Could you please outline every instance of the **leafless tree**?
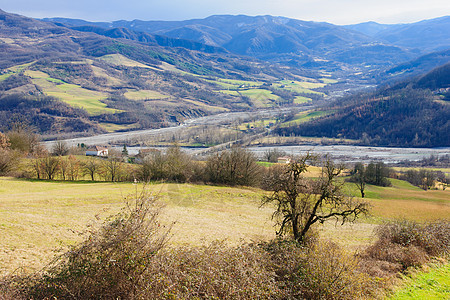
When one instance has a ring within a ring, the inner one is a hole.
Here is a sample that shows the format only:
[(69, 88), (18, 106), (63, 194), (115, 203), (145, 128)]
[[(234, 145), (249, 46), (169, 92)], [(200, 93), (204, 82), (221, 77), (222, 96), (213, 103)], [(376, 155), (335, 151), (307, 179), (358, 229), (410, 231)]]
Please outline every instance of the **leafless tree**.
[(118, 178), (122, 169), (122, 164), (123, 160), (120, 154), (119, 155), (115, 155), (110, 152), (109, 155), (108, 159), (104, 160), (103, 159), (102, 167), (104, 175), (104, 176), (107, 180), (114, 181), (112, 182), (117, 181)]
[(258, 181), (260, 168), (257, 164), (255, 156), (250, 152), (241, 148), (235, 147), (230, 150), (215, 154), (209, 157), (206, 166), (206, 173), (209, 181), (215, 183), (219, 183), (233, 185), (252, 185)]
[(0, 148), (0, 175), (5, 175), (12, 171), (17, 165), (19, 159), (19, 155), (16, 151), (8, 150)]
[(0, 133), (0, 149), (8, 149), (10, 146), (11, 145), (9, 139), (6, 135), (1, 132)]
[(358, 189), (360, 190), (361, 196), (363, 199), (365, 196), (365, 189), (367, 178), (366, 180), (366, 175), (365, 166), (361, 163), (356, 163), (354, 169), (354, 173), (351, 178), (351, 181), (354, 182)]
[(59, 168), (59, 159), (55, 157), (51, 156), (47, 156), (45, 157), (40, 159), (41, 165), (41, 169), (48, 180), (53, 180)]
[(89, 175), (92, 181), (96, 180), (95, 179), (95, 175), (98, 174), (100, 167), (100, 163), (99, 165), (98, 159), (92, 157), (87, 159), (83, 162), (82, 166), (83, 172), (85, 175)]
[(80, 168), (80, 163), (78, 159), (75, 156), (71, 155), (70, 154), (67, 160), (68, 164), (67, 176), (68, 174), (68, 179), (73, 181), (78, 179)]
[(262, 204), (275, 203), (276, 209), (272, 217), (276, 219), (279, 227), (278, 234), (292, 233), (295, 240), (299, 242), (304, 242), (308, 232), (315, 223), (323, 223), (328, 220), (333, 219), (339, 221), (343, 224), (348, 221), (353, 221), (361, 215), (368, 212), (368, 203), (359, 200), (355, 200), (344, 195), (342, 191), (344, 182), (337, 179), (344, 167), (334, 165), (332, 161), (327, 159), (324, 163), (321, 176), (317, 179), (304, 178), (303, 174), (307, 171), (308, 166), (306, 162), (314, 158), (312, 155), (308, 154), (304, 156), (296, 159), (279, 169), (279, 172), (273, 172), (270, 179), (271, 183), (272, 195), (263, 197)]
[(52, 153), (55, 155), (60, 156), (64, 156), (68, 154), (69, 152), (69, 148), (66, 142), (64, 141), (59, 140), (53, 145), (52, 149)]

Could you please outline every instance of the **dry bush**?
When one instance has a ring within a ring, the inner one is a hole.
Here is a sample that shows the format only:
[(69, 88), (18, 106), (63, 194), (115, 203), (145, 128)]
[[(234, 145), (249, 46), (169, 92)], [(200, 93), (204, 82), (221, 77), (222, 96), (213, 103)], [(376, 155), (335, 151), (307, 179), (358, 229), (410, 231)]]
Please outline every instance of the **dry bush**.
[(117, 215), (107, 220), (100, 228), (92, 230), (86, 240), (75, 246), (65, 254), (57, 258), (48, 268), (34, 276), (22, 279), (21, 288), (26, 295), (34, 298), (41, 299), (48, 297), (79, 299), (133, 299), (141, 291), (142, 283), (146, 281), (143, 276), (151, 265), (154, 257), (164, 246), (168, 231), (161, 226), (157, 220), (160, 210), (154, 199), (144, 193), (136, 199), (128, 202), (126, 208)]
[(26, 299), (25, 297), (21, 296), (19, 291), (15, 288), (13, 283), (11, 282), (0, 280), (0, 300), (17, 300)]
[(0, 174), (1, 176), (5, 175), (9, 175), (17, 166), (19, 162), (19, 155), (16, 151), (10, 150), (8, 150), (0, 148)]
[(438, 221), (427, 223), (420, 223), (404, 220), (387, 223), (379, 227), (377, 231), (378, 240), (361, 255), (366, 262), (365, 267), (372, 276), (385, 277), (404, 270), (409, 267), (414, 266), (419, 266), (429, 261), (430, 257), (441, 256), (446, 256), (449, 254), (450, 238), (450, 222), (445, 220)]
[(358, 258), (354, 255), (346, 251), (334, 243), (327, 241), (321, 241), (307, 247), (300, 247), (296, 242), (279, 242), (268, 244), (268, 251), (272, 253), (272, 258), (277, 276), (277, 280), (280, 288), (284, 294), (279, 298), (298, 299), (356, 299), (367, 298), (375, 293), (376, 286), (368, 275), (360, 271)]
[(153, 272), (147, 273), (146, 277), (148, 281), (145, 291), (141, 296), (146, 299), (266, 299), (273, 298), (281, 292), (277, 287), (273, 274), (269, 267), (270, 259), (267, 252), (255, 246), (244, 245), (236, 248), (232, 248), (220, 242), (215, 242), (208, 246), (200, 247), (184, 247), (161, 252), (153, 267)]

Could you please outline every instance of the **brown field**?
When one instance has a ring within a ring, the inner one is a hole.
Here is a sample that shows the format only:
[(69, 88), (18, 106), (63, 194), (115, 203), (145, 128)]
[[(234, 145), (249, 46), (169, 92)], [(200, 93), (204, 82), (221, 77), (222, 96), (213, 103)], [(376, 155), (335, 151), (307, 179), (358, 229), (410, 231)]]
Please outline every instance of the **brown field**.
[[(106, 217), (119, 211), (125, 204), (125, 196), (142, 191), (143, 184), (99, 182), (75, 182), (23, 180), (2, 177), (0, 181), (0, 268), (0, 274), (7, 274), (16, 270), (28, 272), (42, 268), (57, 253), (57, 249), (64, 250), (69, 245), (81, 239), (79, 233), (88, 229), (87, 225), (97, 223)], [(223, 240), (232, 245), (253, 241), (268, 240), (275, 236), (270, 206), (260, 208), (260, 201), (263, 191), (253, 188), (168, 183), (147, 185), (147, 189), (154, 195), (159, 195), (165, 207), (161, 216), (162, 223), (168, 226), (174, 222), (171, 232), (170, 244), (175, 245), (191, 244), (198, 245), (217, 240)], [(343, 226), (331, 222), (319, 229), (322, 237), (332, 239), (355, 250), (373, 241), (373, 230), (383, 219), (404, 218), (422, 221), (437, 219), (450, 219), (450, 191), (423, 191), (401, 181), (394, 181), (393, 187), (383, 188), (371, 186), (367, 188), (368, 201), (372, 204), (372, 216), (360, 220), (356, 223)], [(357, 196), (353, 186), (349, 184), (349, 190)], [(312, 175), (317, 175), (319, 170), (314, 169)]]

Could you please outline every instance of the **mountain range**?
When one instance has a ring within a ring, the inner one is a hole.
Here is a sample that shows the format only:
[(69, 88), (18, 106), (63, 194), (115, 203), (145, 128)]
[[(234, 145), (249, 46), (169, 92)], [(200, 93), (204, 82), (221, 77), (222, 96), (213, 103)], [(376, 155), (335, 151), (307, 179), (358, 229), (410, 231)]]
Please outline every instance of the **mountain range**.
[[(60, 23), (77, 30), (96, 30), (92, 27), (113, 28), (125, 28), (136, 32), (142, 32), (198, 42), (210, 46), (223, 48), (232, 53), (254, 57), (275, 62), (290, 63), (296, 65), (304, 65), (308, 67), (318, 65), (322, 67), (333, 65), (330, 61), (355, 65), (385, 65), (394, 64), (409, 60), (429, 52), (440, 50), (450, 47), (450, 16), (408, 24), (385, 25), (372, 22), (346, 26), (339, 26), (322, 22), (311, 22), (281, 17), (266, 16), (224, 15), (215, 15), (202, 19), (197, 19), (182, 21), (144, 21), (140, 20), (105, 22), (89, 22), (81, 20), (58, 18), (51, 18), (43, 20)], [(329, 64), (319, 63), (323, 60), (327, 60)]]
[[(408, 77), (421, 76), (450, 61), (449, 17), (445, 17), (408, 24), (385, 25), (372, 22), (346, 26), (304, 21), (270, 16), (217, 15), (202, 19), (171, 22), (167, 21), (139, 21), (91, 22), (80, 20), (57, 18), (38, 20), (0, 11), (0, 127), (5, 129), (12, 120), (21, 119), (32, 123), (40, 132), (48, 135), (79, 134), (158, 127), (178, 124), (186, 119), (220, 112), (275, 107), (308, 103), (326, 102), (329, 95), (349, 94), (352, 90), (381, 83), (386, 87), (399, 86), (435, 90), (442, 87), (442, 79), (436, 79), (447, 71), (436, 71), (427, 78), (434, 78), (434, 84), (425, 79), (408, 83)], [(437, 144), (433, 139), (413, 144), (423, 146)], [(431, 103), (427, 109), (435, 109), (437, 105)], [(413, 145), (409, 136), (404, 143)], [(361, 138), (357, 133), (348, 138)], [(436, 101), (427, 97), (425, 103)], [(380, 133), (369, 132), (374, 136)]]

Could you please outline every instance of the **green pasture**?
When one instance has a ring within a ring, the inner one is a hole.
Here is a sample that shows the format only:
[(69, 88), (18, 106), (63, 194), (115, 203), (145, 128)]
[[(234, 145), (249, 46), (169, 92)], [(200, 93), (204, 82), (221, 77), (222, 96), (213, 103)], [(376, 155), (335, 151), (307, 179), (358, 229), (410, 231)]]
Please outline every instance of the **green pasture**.
[(203, 102), (189, 99), (182, 99), (183, 101), (194, 105), (202, 108), (203, 109), (208, 110), (212, 112), (222, 112), (229, 111), (229, 109), (227, 108), (215, 106), (209, 105)]
[(75, 107), (79, 107), (85, 109), (89, 114), (94, 115), (106, 113), (115, 113), (119, 110), (108, 108), (106, 104), (100, 101), (107, 98), (107, 94), (97, 91), (89, 90), (73, 84), (66, 83), (62, 80), (51, 78), (45, 72), (28, 70), (24, 73), (31, 78), (33, 83), (42, 88), (45, 94), (55, 97)]
[(278, 82), (273, 84), (273, 87), (280, 89), (286, 89), (295, 92), (300, 93), (313, 94), (317, 94), (324, 95), (324, 93), (318, 92), (311, 89), (327, 86), (325, 85), (327, 84), (323, 83), (306, 82), (300, 81), (295, 81), (283, 80), (285, 81)]
[(450, 299), (450, 264), (447, 264), (430, 268), (403, 277), (403, 281), (399, 289), (397, 289), (389, 299), (394, 300), (409, 300), (422, 299), (437, 300)]
[(300, 104), (310, 102), (312, 101), (312, 99), (307, 97), (301, 96), (296, 96), (294, 100), (294, 104)]
[(113, 123), (99, 122), (99, 125), (104, 129), (109, 132), (116, 132), (120, 130), (131, 130), (136, 128), (136, 124), (117, 124)]
[(309, 111), (304, 111), (299, 113), (295, 115), (293, 119), (282, 124), (281, 123), (281, 127), (285, 127), (297, 125), (311, 120), (311, 119), (320, 117), (325, 116), (331, 113), (331, 111), (317, 111), (307, 110)]
[(11, 76), (12, 75), (14, 74), (12, 73), (8, 73), (0, 75), (0, 82), (5, 80)]
[(276, 101), (280, 100), (280, 96), (274, 95), (271, 91), (263, 89), (246, 89), (248, 90), (243, 90), (237, 91), (221, 90), (220, 92), (235, 96), (243, 95), (244, 96), (249, 97), (255, 107), (261, 108), (268, 107), (272, 106), (274, 101)]
[(5, 70), (7, 70), (14, 73), (19, 73), (25, 70), (30, 66), (34, 64), (36, 62), (31, 62), (29, 63), (23, 64), (10, 67)]
[(333, 84), (338, 82), (337, 80), (324, 77), (325, 78), (322, 78), (319, 80), (328, 85), (329, 84)]

